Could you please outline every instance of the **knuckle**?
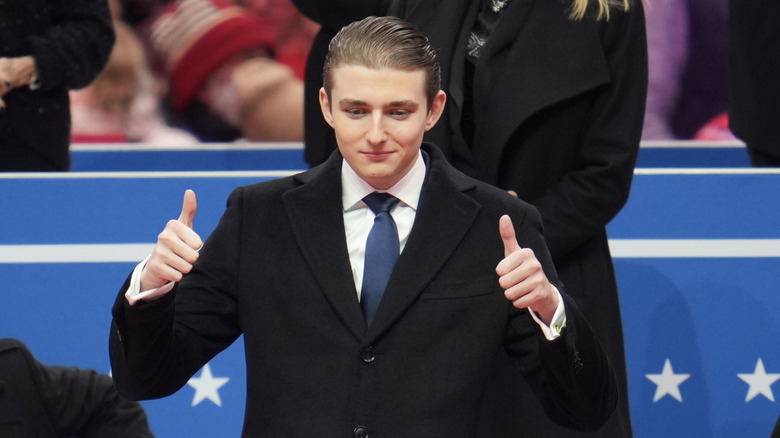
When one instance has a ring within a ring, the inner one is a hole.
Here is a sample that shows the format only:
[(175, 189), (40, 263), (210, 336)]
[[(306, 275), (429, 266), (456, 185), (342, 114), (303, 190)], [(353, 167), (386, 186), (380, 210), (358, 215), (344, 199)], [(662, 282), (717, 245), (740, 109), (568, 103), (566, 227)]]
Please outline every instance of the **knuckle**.
[(170, 237), (170, 233), (167, 232), (167, 228), (166, 230), (160, 233), (157, 238), (158, 240), (158, 242), (166, 242), (164, 243), (170, 242), (171, 238)]

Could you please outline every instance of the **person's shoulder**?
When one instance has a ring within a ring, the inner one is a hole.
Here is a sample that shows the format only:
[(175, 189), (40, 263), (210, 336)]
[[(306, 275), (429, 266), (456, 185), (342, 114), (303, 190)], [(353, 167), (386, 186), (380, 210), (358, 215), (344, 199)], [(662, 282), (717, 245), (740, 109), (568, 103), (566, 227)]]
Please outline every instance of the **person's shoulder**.
[(486, 205), (493, 205), (497, 207), (504, 208), (508, 207), (521, 209), (530, 207), (530, 204), (524, 201), (504, 190), (494, 185), (467, 175), (454, 167), (448, 162), (441, 151), (435, 146), (429, 143), (424, 145), (424, 149), (431, 157), (431, 161), (433, 165), (443, 170), (449, 180), (465, 194), (481, 204)]
[(324, 163), (311, 169), (295, 172), (272, 175), (266, 180), (236, 187), (231, 194), (231, 198), (241, 197), (254, 199), (261, 198), (268, 200), (281, 197), (284, 193), (301, 186), (312, 183), (318, 184), (324, 178), (330, 177), (331, 182), (336, 180), (339, 176), (338, 169), (330, 159)]
[(483, 206), (496, 209), (507, 212), (525, 212), (536, 209), (530, 203), (507, 191), (482, 181), (475, 180), (475, 189), (473, 197), (479, 201)]
[(261, 194), (265, 193), (270, 194), (280, 191), (284, 191), (295, 185), (295, 175), (289, 174), (291, 175), (275, 175), (266, 180), (250, 184), (237, 187), (236, 190), (240, 189), (246, 194)]
[(17, 339), (9, 338), (4, 338), (0, 340), (0, 364), (4, 367), (17, 367), (21, 365), (26, 366), (37, 361), (30, 350), (24, 343)]
[(24, 343), (17, 339), (9, 338), (2, 338), (0, 341), (0, 354), (8, 351), (19, 350), (29, 354), (29, 350)]

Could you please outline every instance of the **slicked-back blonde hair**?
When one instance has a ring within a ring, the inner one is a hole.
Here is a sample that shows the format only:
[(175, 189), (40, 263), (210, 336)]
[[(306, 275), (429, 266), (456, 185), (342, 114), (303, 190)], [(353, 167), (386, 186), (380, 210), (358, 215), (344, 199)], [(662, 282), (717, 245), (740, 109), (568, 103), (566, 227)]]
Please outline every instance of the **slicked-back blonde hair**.
[(441, 69), (434, 50), (426, 37), (413, 25), (397, 17), (385, 16), (380, 17), (372, 16), (348, 25), (338, 32), (330, 42), (323, 69), (323, 87), (329, 99), (333, 83), (333, 70), (340, 65), (357, 65), (375, 69), (387, 68), (411, 71), (420, 70), (425, 73), (427, 105), (429, 109), (440, 89), (441, 81)]
[[(615, 7), (620, 7), (626, 12), (629, 8), (629, 0), (573, 0), (571, 13), (570, 16), (573, 20), (579, 20), (583, 18), (588, 10), (591, 3), (597, 8), (596, 15), (596, 19), (608, 21), (610, 17), (610, 8)], [(741, 0), (745, 2), (750, 0)]]

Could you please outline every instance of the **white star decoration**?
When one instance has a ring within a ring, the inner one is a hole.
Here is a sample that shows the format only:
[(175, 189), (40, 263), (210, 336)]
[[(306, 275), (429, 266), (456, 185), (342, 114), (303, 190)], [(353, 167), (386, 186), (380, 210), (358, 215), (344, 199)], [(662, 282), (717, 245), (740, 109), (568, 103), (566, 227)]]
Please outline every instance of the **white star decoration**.
[(192, 404), (194, 407), (207, 398), (218, 406), (221, 406), (221, 400), (218, 391), (219, 388), (226, 384), (230, 379), (226, 377), (213, 377), (209, 364), (206, 364), (203, 368), (199, 378), (193, 377), (186, 383), (196, 389)]
[(763, 362), (761, 358), (758, 358), (756, 366), (752, 374), (737, 374), (739, 378), (749, 384), (748, 392), (745, 401), (748, 402), (759, 394), (763, 395), (774, 403), (774, 398), (771, 386), (774, 383), (780, 378), (780, 374), (767, 374)]
[(663, 370), (661, 374), (647, 374), (644, 376), (657, 385), (656, 391), (653, 401), (656, 402), (667, 394), (678, 400), (680, 402), (682, 402), (682, 397), (679, 389), (679, 385), (689, 378), (691, 374), (675, 374), (672, 368), (670, 360), (667, 358), (664, 365)]

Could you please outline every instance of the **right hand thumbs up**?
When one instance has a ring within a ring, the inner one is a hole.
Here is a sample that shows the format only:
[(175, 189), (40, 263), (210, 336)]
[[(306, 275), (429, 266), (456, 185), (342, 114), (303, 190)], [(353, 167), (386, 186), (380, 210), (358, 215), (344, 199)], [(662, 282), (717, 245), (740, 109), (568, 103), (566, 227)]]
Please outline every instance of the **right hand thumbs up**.
[(157, 288), (167, 283), (180, 281), (186, 273), (191, 271), (193, 263), (197, 260), (199, 255), (198, 251), (202, 245), (202, 241), (199, 235), (192, 229), (194, 216), (197, 210), (197, 201), (195, 193), (191, 190), (187, 190), (184, 195), (181, 213), (178, 219), (169, 221), (164, 229), (158, 236), (157, 243), (151, 256), (143, 269), (141, 280), (141, 290), (144, 291)]

